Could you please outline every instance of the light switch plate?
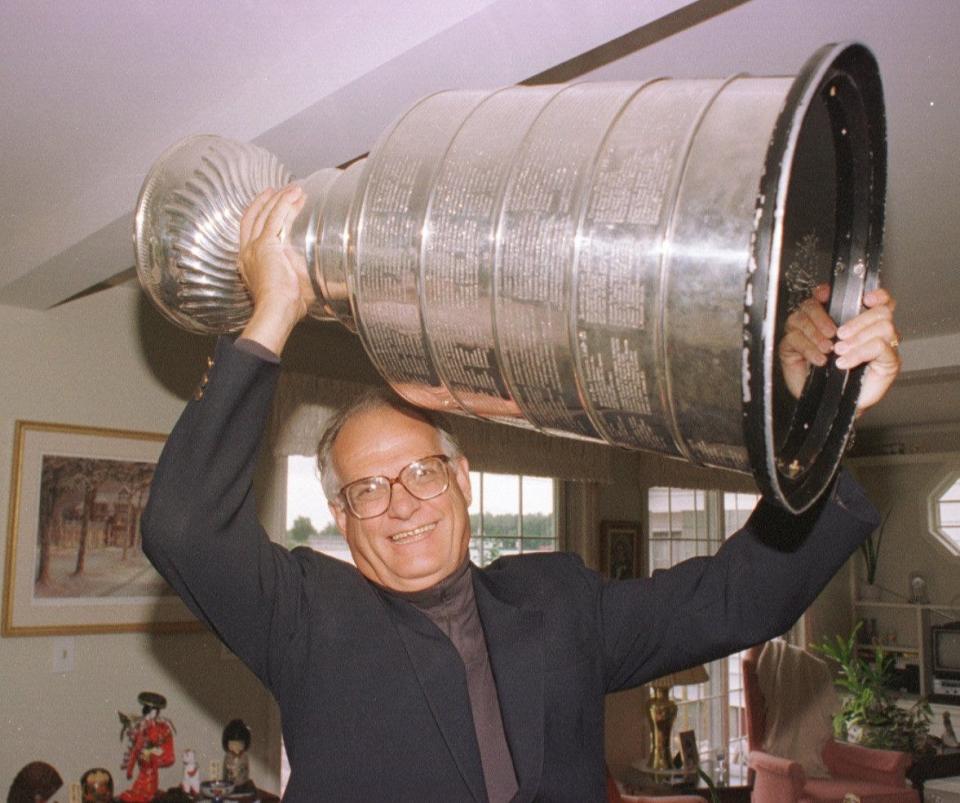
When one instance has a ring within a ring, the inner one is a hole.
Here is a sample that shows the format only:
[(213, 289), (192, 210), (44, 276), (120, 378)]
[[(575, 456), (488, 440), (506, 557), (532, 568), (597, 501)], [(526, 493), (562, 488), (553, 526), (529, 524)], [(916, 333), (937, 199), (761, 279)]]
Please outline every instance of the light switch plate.
[(57, 673), (63, 673), (72, 672), (75, 667), (75, 637), (58, 637), (53, 639), (52, 672)]

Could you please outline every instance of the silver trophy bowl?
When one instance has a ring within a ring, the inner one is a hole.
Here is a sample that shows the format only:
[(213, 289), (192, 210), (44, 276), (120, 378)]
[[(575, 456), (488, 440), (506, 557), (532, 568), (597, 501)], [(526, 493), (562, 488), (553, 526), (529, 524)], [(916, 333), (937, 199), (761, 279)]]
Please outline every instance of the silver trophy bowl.
[[(372, 362), (395, 391), (416, 405), (624, 447), (680, 457), (701, 465), (752, 472), (765, 495), (795, 513), (807, 509), (830, 484), (851, 433), (862, 371), (840, 371), (833, 363), (811, 371), (799, 400), (786, 391), (775, 352), (789, 314), (820, 284), (830, 285), (829, 313), (840, 323), (860, 313), (863, 293), (877, 285), (882, 235), (886, 164), (884, 108), (878, 66), (864, 45), (843, 44), (822, 47), (796, 76), (677, 79), (439, 92), (415, 103), (382, 135), (368, 157), (343, 170), (327, 168), (301, 181), (308, 201), (285, 241), (304, 255), (319, 300), (310, 315), (339, 321), (358, 334)], [(276, 158), (256, 147), (204, 135), (184, 140), (161, 157), (145, 181), (136, 212), (137, 267), (142, 284), (162, 312), (178, 325), (205, 334), (238, 331), (250, 316), (250, 302), (236, 269), (239, 217), (259, 190), (289, 181)]]

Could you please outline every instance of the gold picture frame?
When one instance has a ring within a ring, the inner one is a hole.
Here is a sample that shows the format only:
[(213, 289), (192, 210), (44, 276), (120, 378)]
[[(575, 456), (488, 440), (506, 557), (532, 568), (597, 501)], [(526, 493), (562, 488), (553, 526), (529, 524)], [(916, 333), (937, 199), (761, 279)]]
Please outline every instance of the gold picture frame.
[(630, 579), (643, 577), (643, 558), (641, 548), (641, 526), (638, 522), (605, 520), (601, 522), (600, 544), (601, 550), (601, 569), (604, 574), (613, 579)]
[(2, 636), (22, 636), (146, 631), (166, 632), (203, 628), (148, 562), (140, 546), (139, 522), (165, 436), (160, 434), (20, 420), (15, 428), (4, 581)]

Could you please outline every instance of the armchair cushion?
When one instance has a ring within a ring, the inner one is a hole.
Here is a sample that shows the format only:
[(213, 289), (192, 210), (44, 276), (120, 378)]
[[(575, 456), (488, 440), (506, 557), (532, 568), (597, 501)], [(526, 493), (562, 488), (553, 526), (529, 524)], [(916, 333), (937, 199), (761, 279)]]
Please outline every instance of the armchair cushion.
[(761, 749), (765, 752), (797, 761), (809, 778), (829, 777), (830, 773), (822, 755), (825, 745), (833, 739), (832, 717), (841, 705), (833, 685), (830, 671), (825, 662), (810, 653), (779, 640), (773, 640), (764, 645), (757, 662), (757, 674), (759, 689), (765, 701), (776, 701), (776, 705), (767, 705), (765, 728)]
[[(807, 778), (799, 764), (793, 761), (769, 755), (761, 751), (751, 751), (749, 758), (750, 767), (756, 772), (751, 800), (762, 803), (787, 803), (792, 800), (801, 803), (840, 803), (848, 793), (855, 793), (862, 803), (920, 803), (918, 792), (905, 786), (902, 774), (895, 783), (890, 783), (885, 773), (868, 778), (851, 776), (831, 778)], [(886, 753), (891, 751), (873, 751), (867, 748), (858, 748), (858, 751)], [(885, 756), (881, 763), (890, 764), (890, 756)]]
[(906, 786), (905, 773), (912, 761), (911, 755), (904, 752), (870, 748), (830, 739), (824, 747), (823, 759), (832, 776), (854, 778), (902, 787)]
[(878, 782), (860, 781), (853, 782), (849, 779), (840, 778), (832, 779), (810, 779), (804, 787), (802, 796), (798, 798), (799, 803), (839, 803), (847, 793), (855, 793), (862, 803), (919, 803), (920, 799), (915, 790), (904, 788), (896, 789)]

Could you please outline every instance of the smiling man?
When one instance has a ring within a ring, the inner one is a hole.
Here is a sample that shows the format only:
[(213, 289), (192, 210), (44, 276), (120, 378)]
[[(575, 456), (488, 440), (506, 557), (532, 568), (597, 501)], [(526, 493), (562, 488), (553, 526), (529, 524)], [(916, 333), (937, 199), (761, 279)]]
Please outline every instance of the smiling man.
[[(466, 560), (471, 528), (467, 511), (471, 498), (468, 462), (450, 436), (418, 412), (390, 403), (388, 395), (370, 395), (341, 413), (328, 428), (320, 444), (318, 457), (322, 482), (336, 522), (347, 541), (359, 571), (384, 587), (402, 591), (420, 591), (442, 581)], [(410, 455), (421, 455), (411, 463)]]
[[(785, 632), (879, 521), (875, 510), (844, 473), (822, 503), (798, 518), (761, 501), (745, 526), (711, 558), (696, 558), (649, 578), (608, 582), (567, 553), (515, 556), (481, 569), (468, 562), (470, 485), (467, 461), (438, 419), (387, 394), (366, 395), (334, 418), (318, 449), (324, 489), (357, 568), (302, 547), (289, 551), (271, 542), (258, 522), (252, 486), (255, 461), (287, 338), (314, 299), (304, 260), (281, 240), (304, 204), (302, 192), (294, 187), (260, 194), (242, 217), (240, 267), (254, 300), (254, 313), (236, 344), (221, 338), (202, 394), (188, 405), (163, 451), (143, 522), (144, 550), (194, 613), (249, 665), (279, 702), (291, 770), (286, 801), (393, 801), (425, 802), (604, 801), (603, 696), (724, 655)], [(860, 404), (876, 403), (899, 372), (892, 298), (880, 289), (865, 296), (866, 311), (837, 330), (815, 298), (792, 315), (779, 355), (784, 372), (801, 382), (810, 363), (821, 364), (832, 351), (844, 368), (868, 363)]]

